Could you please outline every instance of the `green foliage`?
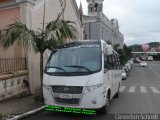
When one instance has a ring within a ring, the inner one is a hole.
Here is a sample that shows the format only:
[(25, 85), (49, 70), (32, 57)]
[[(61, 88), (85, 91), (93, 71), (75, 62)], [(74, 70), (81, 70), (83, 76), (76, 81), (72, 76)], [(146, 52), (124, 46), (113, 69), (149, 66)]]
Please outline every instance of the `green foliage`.
[(121, 44), (118, 44), (114, 45), (114, 50), (117, 51), (118, 51), (118, 49), (120, 45)]
[(120, 56), (120, 61), (123, 66), (130, 58), (131, 60), (132, 54), (131, 55), (132, 49), (128, 47), (128, 46), (124, 44), (123, 49), (118, 49), (119, 45), (115, 45), (114, 48), (119, 54)]
[(32, 47), (36, 53), (37, 52), (44, 53), (45, 50), (47, 49), (51, 49), (51, 50), (55, 49), (56, 46), (64, 41), (64, 40), (69, 39), (73, 39), (77, 38), (75, 36), (76, 28), (71, 25), (75, 23), (68, 21), (61, 20), (59, 16), (56, 20), (49, 22), (44, 30), (39, 29), (39, 31), (37, 31), (29, 30), (25, 24), (21, 23), (22, 22), (16, 19), (14, 22), (15, 23), (10, 24), (4, 29), (3, 30), (1, 36), (0, 43), (2, 47), (7, 48), (13, 45), (15, 42), (26, 48)]
[(128, 47), (132, 49), (132, 51), (137, 52), (143, 52), (142, 45), (132, 45)]
[[(14, 44), (16, 42), (21, 44), (25, 47), (28, 47), (28, 44), (32, 39), (30, 34), (34, 31), (28, 29), (26, 26), (27, 25), (22, 24), (19, 20), (16, 19), (13, 24), (10, 24), (5, 27), (5, 29), (1, 30), (1, 34), (0, 45), (5, 48), (7, 48)], [(23, 42), (22, 40), (23, 38)]]

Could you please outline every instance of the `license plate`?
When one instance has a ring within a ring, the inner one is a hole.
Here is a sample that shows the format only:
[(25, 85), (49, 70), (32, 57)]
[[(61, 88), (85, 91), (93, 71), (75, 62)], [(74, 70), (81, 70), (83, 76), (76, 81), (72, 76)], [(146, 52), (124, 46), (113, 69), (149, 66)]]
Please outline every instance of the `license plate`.
[(70, 94), (60, 94), (60, 98), (72, 99), (72, 95)]

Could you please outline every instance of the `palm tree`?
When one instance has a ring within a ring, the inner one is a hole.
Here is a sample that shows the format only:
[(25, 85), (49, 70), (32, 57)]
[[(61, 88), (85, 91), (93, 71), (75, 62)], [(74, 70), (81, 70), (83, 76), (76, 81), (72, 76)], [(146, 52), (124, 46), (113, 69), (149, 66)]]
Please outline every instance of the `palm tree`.
[[(41, 88), (41, 93), (42, 91), (43, 70), (43, 53), (44, 53), (46, 49), (48, 49), (52, 50), (56, 48), (57, 44), (64, 42), (62, 41), (68, 39), (73, 39), (77, 38), (75, 36), (76, 28), (72, 25), (73, 23), (74, 22), (62, 20), (61, 17), (64, 11), (64, 8), (62, 11), (55, 20), (50, 22), (45, 25), (44, 21), (44, 17), (43, 18), (43, 22), (42, 29), (40, 29), (37, 31), (32, 30), (28, 29), (26, 25), (21, 22), (21, 21), (17, 19), (13, 22), (15, 23), (10, 24), (7, 26), (1, 31), (0, 32), (0, 46), (1, 44), (3, 48), (7, 48), (11, 46), (15, 43), (20, 44), (22, 47), (27, 48), (33, 48), (34, 51), (40, 53), (40, 72)], [(45, 17), (45, 8), (44, 10), (44, 15)]]

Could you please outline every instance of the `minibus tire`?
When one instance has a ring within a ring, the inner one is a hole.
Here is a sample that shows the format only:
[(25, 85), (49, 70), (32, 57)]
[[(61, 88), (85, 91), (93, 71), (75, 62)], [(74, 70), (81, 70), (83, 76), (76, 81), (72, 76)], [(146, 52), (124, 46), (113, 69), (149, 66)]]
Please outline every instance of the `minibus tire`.
[(120, 83), (119, 82), (118, 90), (114, 97), (114, 98), (118, 98), (119, 96)]
[(107, 96), (106, 101), (106, 102), (105, 106), (102, 107), (100, 111), (100, 113), (105, 114), (107, 114), (109, 110), (110, 103), (110, 99), (109, 96)]

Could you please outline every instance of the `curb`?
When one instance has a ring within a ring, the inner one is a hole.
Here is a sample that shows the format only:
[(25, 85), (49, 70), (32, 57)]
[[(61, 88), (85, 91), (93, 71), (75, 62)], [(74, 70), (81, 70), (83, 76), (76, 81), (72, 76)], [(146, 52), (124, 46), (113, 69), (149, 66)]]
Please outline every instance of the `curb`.
[(41, 111), (46, 107), (44, 106), (43, 106), (39, 108), (25, 113), (21, 115), (14, 116), (13, 118), (9, 119), (6, 120), (18, 120), (30, 115), (34, 114)]

